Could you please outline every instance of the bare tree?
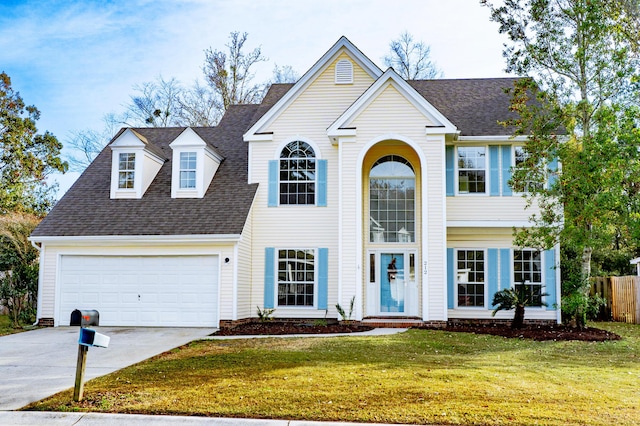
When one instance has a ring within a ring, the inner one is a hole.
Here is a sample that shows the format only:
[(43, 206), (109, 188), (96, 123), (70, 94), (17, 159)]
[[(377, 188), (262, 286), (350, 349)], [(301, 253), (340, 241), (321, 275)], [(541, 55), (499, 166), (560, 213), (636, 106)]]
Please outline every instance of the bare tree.
[(107, 144), (123, 124), (122, 118), (113, 113), (104, 115), (103, 119), (104, 127), (100, 132), (92, 129), (86, 129), (73, 132), (71, 138), (66, 141), (65, 145), (72, 149), (71, 154), (67, 155), (69, 166), (72, 171), (82, 172), (95, 158)]
[(271, 84), (288, 83), (294, 83), (301, 77), (291, 66), (287, 65), (281, 67), (275, 64), (272, 74)]
[(206, 85), (197, 81), (187, 88), (174, 78), (166, 80), (161, 76), (153, 81), (134, 86), (134, 93), (122, 114), (111, 113), (104, 117), (105, 126), (102, 131), (87, 129), (75, 132), (65, 145), (72, 147), (72, 154), (68, 156), (72, 169), (80, 171), (87, 167), (121, 127), (215, 126), (221, 118), (229, 105), (260, 102), (270, 84), (294, 82), (300, 77), (290, 66), (274, 67), (273, 80), (260, 84), (253, 83), (255, 65), (266, 60), (258, 47), (247, 53), (243, 50), (248, 37), (247, 33), (232, 32), (229, 37), (228, 52), (210, 49), (205, 50), (205, 62), (203, 69)]
[(443, 78), (443, 73), (434, 62), (430, 60), (430, 47), (423, 42), (416, 42), (411, 34), (406, 31), (397, 39), (390, 42), (390, 50), (388, 55), (384, 57), (384, 62), (386, 66), (391, 67), (401, 76), (407, 80)]
[(200, 127), (214, 126), (218, 123), (222, 116), (224, 111), (221, 102), (216, 97), (209, 87), (202, 85), (198, 80), (189, 88), (184, 90), (180, 99), (180, 105), (178, 113), (179, 117), (179, 122), (184, 126), (202, 126)]
[(265, 94), (266, 84), (253, 84), (254, 73), (253, 69), (256, 64), (268, 60), (262, 56), (260, 47), (256, 48), (247, 54), (243, 51), (248, 35), (247, 33), (231, 32), (230, 37), (230, 42), (226, 45), (229, 51), (228, 53), (209, 48), (205, 52), (205, 62), (203, 70), (207, 82), (213, 91), (220, 98), (224, 111), (232, 104), (246, 104), (259, 102)]
[(144, 84), (134, 86), (134, 90), (138, 93), (131, 96), (131, 102), (126, 109), (124, 121), (133, 125), (140, 125), (152, 127), (166, 127), (180, 124), (179, 112), (181, 103), (180, 99), (183, 91), (182, 86), (179, 81), (174, 78), (166, 80), (160, 76), (156, 81), (143, 83)]

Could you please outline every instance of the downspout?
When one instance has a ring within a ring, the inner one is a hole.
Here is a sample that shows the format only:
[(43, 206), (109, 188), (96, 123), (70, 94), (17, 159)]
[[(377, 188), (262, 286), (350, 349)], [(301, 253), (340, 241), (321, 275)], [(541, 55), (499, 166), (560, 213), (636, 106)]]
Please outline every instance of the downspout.
[(33, 326), (37, 326), (38, 324), (41, 311), (42, 278), (43, 270), (43, 264), (42, 247), (41, 243), (39, 244), (30, 238), (29, 239), (31, 245), (38, 251), (39, 255), (39, 265), (38, 286), (37, 309), (36, 314), (36, 318)]
[(344, 233), (343, 226), (343, 172), (342, 174), (343, 166), (343, 144), (338, 140), (338, 201), (338, 260), (338, 299), (337, 303), (343, 306), (343, 258), (343, 237)]

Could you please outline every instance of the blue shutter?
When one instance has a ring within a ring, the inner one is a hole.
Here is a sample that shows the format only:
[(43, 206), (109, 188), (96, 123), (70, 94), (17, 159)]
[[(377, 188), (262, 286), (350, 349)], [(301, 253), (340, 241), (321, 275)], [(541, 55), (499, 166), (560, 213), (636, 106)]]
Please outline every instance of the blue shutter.
[(549, 163), (549, 176), (547, 184), (547, 188), (550, 190), (555, 183), (557, 179), (558, 165), (558, 160), (559, 159), (555, 158)]
[(275, 248), (267, 247), (265, 250), (265, 265), (264, 288), (264, 304), (263, 308), (268, 309), (274, 308), (275, 306), (274, 300), (275, 296)]
[(502, 196), (512, 196), (512, 190), (509, 184), (510, 179), (512, 174), (511, 169), (513, 165), (512, 162), (512, 146), (508, 145), (501, 146), (502, 156)]
[(508, 289), (512, 287), (511, 257), (511, 249), (505, 248), (500, 250), (500, 284), (499, 289)]
[(491, 145), (489, 148), (489, 168), (490, 174), (489, 178), (490, 184), (490, 196), (500, 196), (500, 176), (499, 153), (499, 146), (495, 145)]
[(454, 289), (455, 275), (455, 271), (454, 248), (447, 248), (447, 305), (448, 309), (454, 309)]
[(557, 303), (556, 294), (557, 294), (556, 287), (556, 279), (555, 250), (551, 249), (544, 252), (544, 258), (546, 271), (545, 280), (545, 287), (542, 291), (548, 293), (545, 300), (547, 304), (549, 309), (555, 309), (554, 305)]
[(490, 310), (491, 308), (494, 294), (498, 291), (499, 287), (498, 262), (498, 249), (492, 248), (487, 249), (487, 271), (488, 293), (488, 302), (486, 305)]
[(278, 184), (279, 160), (270, 160), (268, 166), (268, 207), (278, 207)]
[(318, 251), (318, 278), (317, 282), (318, 288), (317, 302), (319, 310), (326, 310), (328, 303), (328, 248), (320, 248)]
[(446, 186), (446, 196), (452, 196), (455, 194), (454, 185), (455, 181), (454, 176), (454, 168), (455, 160), (454, 156), (455, 154), (453, 146), (446, 146), (445, 148)]
[(327, 207), (327, 160), (316, 160), (317, 169), (316, 198), (316, 206)]

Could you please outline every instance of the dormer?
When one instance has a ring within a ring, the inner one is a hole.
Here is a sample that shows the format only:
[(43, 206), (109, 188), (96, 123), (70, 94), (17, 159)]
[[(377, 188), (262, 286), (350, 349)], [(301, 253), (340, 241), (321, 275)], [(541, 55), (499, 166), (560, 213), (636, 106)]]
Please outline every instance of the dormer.
[(146, 191), (165, 161), (160, 150), (150, 145), (145, 137), (131, 129), (126, 129), (110, 146), (112, 150), (112, 165), (110, 198), (115, 199), (122, 199), (129, 198), (140, 199)]
[(211, 147), (191, 128), (187, 128), (169, 145), (173, 151), (172, 158), (172, 171), (171, 198), (202, 198), (210, 184), (223, 158), (215, 149)]

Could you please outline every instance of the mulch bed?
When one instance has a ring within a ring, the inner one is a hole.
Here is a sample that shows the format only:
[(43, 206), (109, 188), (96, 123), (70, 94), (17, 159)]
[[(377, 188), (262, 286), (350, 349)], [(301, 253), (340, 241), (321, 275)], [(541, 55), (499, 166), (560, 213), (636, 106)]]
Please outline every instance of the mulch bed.
[(445, 331), (460, 332), (465, 332), (479, 334), (488, 334), (512, 338), (530, 339), (538, 341), (566, 341), (570, 340), (585, 341), (598, 341), (621, 340), (620, 336), (614, 333), (601, 329), (589, 327), (582, 329), (565, 325), (526, 325), (520, 329), (513, 329), (509, 325), (497, 324), (451, 324), (446, 327)]
[(218, 331), (213, 335), (231, 336), (236, 335), (277, 335), (300, 334), (325, 334), (348, 333), (367, 331), (373, 327), (357, 324), (332, 323), (325, 325), (320, 325), (312, 323), (278, 321), (270, 320), (272, 321), (245, 323), (232, 328), (225, 328)]
[[(621, 336), (608, 331), (592, 327), (581, 329), (564, 325), (527, 325), (520, 329), (512, 329), (509, 325), (503, 324), (450, 324), (443, 330), (453, 332), (465, 332), (479, 334), (490, 334), (509, 338), (532, 339), (538, 341), (564, 341), (568, 340), (589, 341), (599, 341), (620, 340)], [(324, 334), (351, 333), (371, 330), (373, 327), (357, 324), (331, 323), (327, 325), (321, 325), (313, 323), (278, 321), (271, 320), (264, 322), (254, 322), (239, 325), (233, 328), (225, 328), (218, 331), (213, 335), (222, 336), (249, 335), (277, 335), (300, 334)], [(433, 329), (429, 327), (414, 327), (416, 328)]]

